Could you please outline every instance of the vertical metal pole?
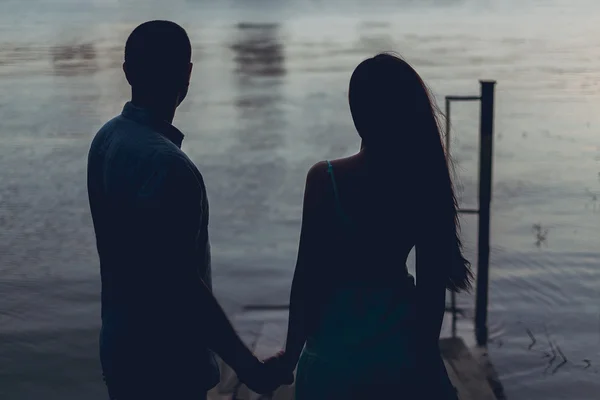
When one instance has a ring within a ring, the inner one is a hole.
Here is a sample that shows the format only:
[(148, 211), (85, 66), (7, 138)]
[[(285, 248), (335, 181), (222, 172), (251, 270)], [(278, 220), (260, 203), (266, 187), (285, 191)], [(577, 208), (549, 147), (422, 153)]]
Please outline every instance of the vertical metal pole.
[(449, 155), (450, 153), (450, 101), (447, 97), (445, 100), (445, 111), (446, 123), (445, 127), (446, 143), (446, 154)]
[[(450, 157), (450, 103), (451, 105), (450, 99), (446, 98), (445, 101), (445, 118), (446, 123), (445, 127), (446, 143), (446, 153), (447, 157)], [(456, 325), (457, 321), (456, 314), (456, 293), (451, 291), (451, 309), (452, 313), (451, 330), (452, 338), (456, 337)]]
[(453, 292), (451, 292), (451, 299), (452, 315), (451, 334), (454, 339), (457, 335), (457, 319), (456, 298), (456, 294), (453, 290)]
[(480, 143), (479, 193), (478, 260), (475, 317), (476, 338), (478, 346), (486, 346), (488, 337), (487, 321), (488, 301), (489, 269), (490, 243), (490, 213), (492, 182), (492, 160), (494, 116), (494, 99), (495, 81), (481, 81)]

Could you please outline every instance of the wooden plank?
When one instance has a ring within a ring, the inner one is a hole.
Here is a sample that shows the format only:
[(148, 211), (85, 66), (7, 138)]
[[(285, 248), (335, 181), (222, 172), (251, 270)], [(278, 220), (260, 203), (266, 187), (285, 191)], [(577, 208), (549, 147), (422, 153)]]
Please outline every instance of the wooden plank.
[(487, 380), (495, 396), (499, 400), (506, 400), (506, 394), (504, 393), (504, 389), (499, 379), (497, 372), (494, 367), (490, 360), (487, 348), (483, 347), (475, 347), (471, 349), (472, 355), (481, 367), (484, 374), (487, 378)]
[(453, 383), (459, 392), (459, 396), (460, 400), (497, 400), (481, 367), (473, 357), (461, 338), (449, 338), (440, 340), (440, 349), (444, 360)]
[(453, 385), (456, 389), (459, 395), (459, 400), (464, 400), (468, 398), (466, 397), (467, 390), (464, 386), (463, 382), (461, 382), (456, 373), (452, 367), (447, 360), (444, 359), (444, 363), (450, 379)]

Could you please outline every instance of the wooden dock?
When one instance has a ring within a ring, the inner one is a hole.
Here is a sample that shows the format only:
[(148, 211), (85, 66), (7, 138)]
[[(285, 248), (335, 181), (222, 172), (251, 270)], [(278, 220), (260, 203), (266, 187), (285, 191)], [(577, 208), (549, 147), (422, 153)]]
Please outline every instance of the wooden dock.
[[(440, 347), (444, 361), (451, 379), (458, 391), (460, 400), (497, 400), (482, 367), (469, 350), (461, 338), (445, 338), (440, 340)], [(259, 358), (268, 358), (283, 348), (287, 329), (287, 310), (280, 309), (245, 312), (233, 318), (232, 322), (245, 343), (252, 349)], [(208, 400), (261, 400), (265, 399), (278, 400), (294, 400), (294, 386), (282, 386), (271, 396), (262, 396), (251, 391), (237, 380), (235, 373), (225, 364), (221, 363), (221, 383), (209, 393)]]

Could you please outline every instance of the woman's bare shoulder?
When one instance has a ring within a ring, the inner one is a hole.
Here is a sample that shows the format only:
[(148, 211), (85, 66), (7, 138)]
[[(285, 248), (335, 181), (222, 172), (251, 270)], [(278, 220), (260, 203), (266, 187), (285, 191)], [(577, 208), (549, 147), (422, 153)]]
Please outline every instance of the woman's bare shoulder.
[(311, 166), (309, 170), (308, 171), (307, 176), (310, 177), (317, 176), (325, 172), (327, 172), (328, 166), (328, 161), (323, 160), (318, 162)]
[[(359, 153), (348, 156), (329, 160), (330, 163), (335, 167), (344, 167), (350, 165), (356, 164), (358, 162), (362, 159), (362, 155)], [(325, 161), (325, 166), (327, 162)]]
[(308, 171), (306, 178), (304, 197), (304, 209), (317, 209), (322, 202), (328, 179), (328, 165), (327, 161), (320, 161), (313, 165)]
[(319, 161), (310, 168), (307, 175), (307, 183), (322, 184), (326, 184), (329, 180), (329, 172), (328, 174), (329, 165), (330, 163), (338, 176), (340, 173), (344, 174), (347, 170), (351, 171), (356, 169), (356, 167), (360, 167), (362, 160), (362, 158), (359, 153), (351, 156), (323, 161)]
[(308, 171), (306, 179), (306, 185), (307, 189), (312, 188), (322, 187), (327, 180), (328, 176), (328, 161), (319, 161), (312, 166)]

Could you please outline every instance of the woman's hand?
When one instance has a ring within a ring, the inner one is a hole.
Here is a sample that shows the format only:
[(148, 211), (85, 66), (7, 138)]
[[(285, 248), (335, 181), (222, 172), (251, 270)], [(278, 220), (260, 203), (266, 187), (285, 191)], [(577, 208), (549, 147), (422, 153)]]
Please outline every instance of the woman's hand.
[(274, 379), (284, 385), (291, 385), (294, 381), (294, 377), (293, 372), (295, 368), (290, 362), (286, 356), (285, 352), (286, 351), (282, 350), (273, 356), (263, 361), (265, 365), (269, 370)]

